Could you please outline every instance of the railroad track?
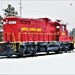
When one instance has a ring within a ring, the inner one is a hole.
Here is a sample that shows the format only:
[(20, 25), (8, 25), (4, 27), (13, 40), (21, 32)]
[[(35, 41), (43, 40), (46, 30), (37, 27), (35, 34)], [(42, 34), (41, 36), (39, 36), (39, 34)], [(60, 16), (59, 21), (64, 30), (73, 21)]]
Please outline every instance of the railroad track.
[[(18, 56), (14, 55), (13, 56), (8, 58), (7, 56), (0, 56), (0, 59), (11, 59), (9, 58), (13, 59), (18, 58), (18, 59), (20, 58), (24, 58), (37, 57), (41, 57), (46, 56), (55, 55), (64, 54), (64, 52), (57, 53), (51, 52), (48, 54), (44, 53), (46, 52), (42, 52), (40, 53), (36, 53), (38, 54), (33, 56), (31, 55), (25, 55), (21, 57), (16, 57)], [(73, 51), (69, 51), (66, 53), (75, 53), (75, 49)]]

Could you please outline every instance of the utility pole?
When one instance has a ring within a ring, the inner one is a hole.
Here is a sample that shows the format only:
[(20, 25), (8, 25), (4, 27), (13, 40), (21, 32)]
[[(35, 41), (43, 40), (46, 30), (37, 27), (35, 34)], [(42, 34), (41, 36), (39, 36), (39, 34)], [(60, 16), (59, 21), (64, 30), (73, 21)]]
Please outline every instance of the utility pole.
[(20, 18), (22, 15), (22, 11), (21, 0), (20, 1)]

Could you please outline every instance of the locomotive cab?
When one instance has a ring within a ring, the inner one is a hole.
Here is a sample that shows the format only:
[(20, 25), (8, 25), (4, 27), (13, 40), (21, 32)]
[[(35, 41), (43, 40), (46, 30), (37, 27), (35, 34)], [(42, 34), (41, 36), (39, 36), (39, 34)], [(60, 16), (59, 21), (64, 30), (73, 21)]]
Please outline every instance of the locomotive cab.
[[(4, 36), (3, 34), (4, 40), (5, 42), (10, 41), (11, 42), (15, 42), (16, 40), (16, 39), (15, 35), (17, 35), (16, 32), (17, 34), (18, 29), (17, 31), (17, 18), (15, 17), (7, 17), (9, 18), (5, 18), (4, 21), (3, 30), (4, 28)], [(15, 34), (14, 34), (14, 33), (15, 33)]]

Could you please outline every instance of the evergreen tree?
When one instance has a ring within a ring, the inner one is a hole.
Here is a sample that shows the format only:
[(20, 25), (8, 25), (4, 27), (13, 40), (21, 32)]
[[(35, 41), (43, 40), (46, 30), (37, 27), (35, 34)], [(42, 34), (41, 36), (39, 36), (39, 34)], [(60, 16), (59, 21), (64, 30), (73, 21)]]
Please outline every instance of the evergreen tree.
[(0, 41), (2, 41), (2, 37), (3, 27), (3, 18), (0, 14)]
[(16, 12), (14, 7), (13, 7), (9, 4), (7, 8), (6, 9), (2, 9), (4, 10), (4, 14), (6, 17), (13, 16), (18, 16), (18, 13)]

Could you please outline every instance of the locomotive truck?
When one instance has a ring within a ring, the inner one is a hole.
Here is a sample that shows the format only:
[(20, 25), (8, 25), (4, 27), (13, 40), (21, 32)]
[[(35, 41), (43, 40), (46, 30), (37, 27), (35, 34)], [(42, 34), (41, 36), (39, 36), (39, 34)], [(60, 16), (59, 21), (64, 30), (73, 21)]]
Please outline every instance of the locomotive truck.
[(49, 52), (53, 52), (58, 53), (61, 51), (63, 52), (63, 51), (65, 52), (70, 51), (74, 49), (73, 38), (73, 37), (68, 35), (68, 31), (65, 24), (62, 24), (56, 21), (52, 21), (51, 19), (47, 18), (39, 18), (35, 19), (31, 18), (27, 18), (13, 17), (12, 16), (10, 17), (4, 18), (3, 23), (4, 24), (3, 27), (3, 41), (4, 42), (0, 43), (0, 55), (3, 56), (11, 57), (13, 55), (21, 56), (26, 55), (35, 55), (40, 52), (47, 52), (45, 53), (49, 54)]

